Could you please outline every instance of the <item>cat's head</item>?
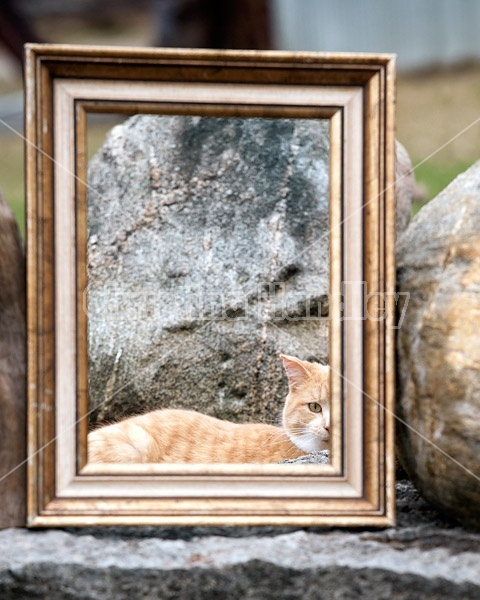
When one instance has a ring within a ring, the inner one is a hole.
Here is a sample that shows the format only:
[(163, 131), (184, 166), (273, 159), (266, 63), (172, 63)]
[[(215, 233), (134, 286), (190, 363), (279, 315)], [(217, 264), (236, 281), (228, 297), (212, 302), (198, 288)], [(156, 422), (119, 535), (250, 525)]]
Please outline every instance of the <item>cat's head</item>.
[(286, 400), (283, 412), (283, 426), (291, 441), (299, 448), (305, 452), (311, 452), (329, 449), (330, 433), (329, 376), (329, 367), (321, 364), (304, 361), (291, 356), (281, 355), (282, 360), (288, 377), (289, 385), (289, 393)]

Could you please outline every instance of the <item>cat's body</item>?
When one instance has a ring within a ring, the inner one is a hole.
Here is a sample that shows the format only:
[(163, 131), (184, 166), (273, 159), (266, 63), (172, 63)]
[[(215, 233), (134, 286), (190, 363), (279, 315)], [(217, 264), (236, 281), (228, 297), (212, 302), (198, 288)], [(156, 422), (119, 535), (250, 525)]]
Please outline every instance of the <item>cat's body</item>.
[(183, 462), (204, 463), (274, 463), (298, 457), (310, 452), (329, 448), (328, 367), (290, 357), (282, 356), (289, 380), (290, 389), (283, 411), (283, 428), (265, 424), (239, 424), (214, 418), (194, 411), (178, 409), (161, 409), (126, 419), (91, 432), (88, 437), (88, 452), (89, 462), (116, 462), (135, 463), (156, 462), (179, 463)]
[[(296, 458), (304, 453), (292, 443), (282, 428), (264, 424), (239, 424), (222, 420), (190, 410), (174, 409), (160, 409), (143, 415), (139, 415), (100, 429), (89, 435), (89, 460), (96, 462), (197, 462), (201, 463), (272, 462), (280, 461), (284, 458)], [(152, 435), (153, 431), (162, 433), (160, 435)]]

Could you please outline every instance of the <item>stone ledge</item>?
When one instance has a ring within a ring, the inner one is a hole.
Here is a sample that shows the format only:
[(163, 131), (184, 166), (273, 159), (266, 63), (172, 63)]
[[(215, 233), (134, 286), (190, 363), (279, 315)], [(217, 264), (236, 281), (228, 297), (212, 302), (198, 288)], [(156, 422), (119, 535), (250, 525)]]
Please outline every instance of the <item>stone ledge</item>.
[(179, 528), (126, 528), (47, 530), (10, 529), (0, 532), (0, 597), (4, 600), (27, 597), (70, 598), (196, 598), (334, 598), (475, 598), (480, 597), (480, 535), (445, 520), (420, 498), (410, 482), (398, 482), (398, 527), (383, 530), (294, 529), (290, 528)]

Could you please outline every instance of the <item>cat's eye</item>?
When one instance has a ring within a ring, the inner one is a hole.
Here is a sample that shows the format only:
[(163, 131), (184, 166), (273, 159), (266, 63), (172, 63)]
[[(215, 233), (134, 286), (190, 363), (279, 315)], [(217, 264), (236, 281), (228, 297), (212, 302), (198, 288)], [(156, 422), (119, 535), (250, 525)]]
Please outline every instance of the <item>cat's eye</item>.
[(309, 403), (308, 408), (313, 412), (318, 413), (322, 412), (322, 408), (320, 404), (315, 402), (311, 402), (313, 403)]

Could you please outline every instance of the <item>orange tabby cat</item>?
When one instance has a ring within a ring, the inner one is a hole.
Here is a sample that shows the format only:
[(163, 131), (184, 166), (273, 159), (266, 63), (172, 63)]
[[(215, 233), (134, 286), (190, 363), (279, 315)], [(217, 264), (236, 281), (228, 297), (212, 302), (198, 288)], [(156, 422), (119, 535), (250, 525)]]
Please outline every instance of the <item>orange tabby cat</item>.
[(88, 454), (90, 462), (116, 462), (143, 463), (147, 462), (240, 463), (273, 463), (298, 457), (310, 452), (329, 449), (329, 367), (282, 355), (282, 359), (289, 381), (289, 391), (283, 411), (283, 428), (265, 424), (238, 424), (221, 420), (193, 411), (178, 409), (162, 409), (128, 418), (115, 424), (104, 426), (88, 435)]

